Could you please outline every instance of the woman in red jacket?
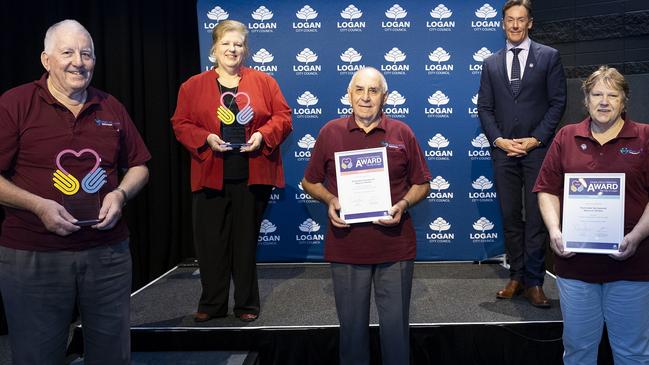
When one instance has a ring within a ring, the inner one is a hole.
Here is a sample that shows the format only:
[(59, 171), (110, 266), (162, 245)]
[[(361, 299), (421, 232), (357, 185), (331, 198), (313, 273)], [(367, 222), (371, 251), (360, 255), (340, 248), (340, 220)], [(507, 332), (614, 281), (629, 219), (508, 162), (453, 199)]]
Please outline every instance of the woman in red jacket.
[(195, 245), (201, 273), (202, 292), (194, 319), (198, 323), (227, 315), (230, 278), (234, 281), (234, 314), (243, 321), (250, 322), (258, 318), (260, 307), (256, 267), (256, 248), (259, 229), (272, 187), (284, 187), (283, 169), (279, 147), (292, 130), (290, 109), (275, 80), (267, 74), (242, 66), (248, 51), (246, 26), (238, 21), (224, 20), (213, 29), (211, 55), (215, 60), (215, 68), (192, 77), (181, 85), (172, 124), (176, 137), (191, 153), (191, 186), (193, 193), (193, 228)]

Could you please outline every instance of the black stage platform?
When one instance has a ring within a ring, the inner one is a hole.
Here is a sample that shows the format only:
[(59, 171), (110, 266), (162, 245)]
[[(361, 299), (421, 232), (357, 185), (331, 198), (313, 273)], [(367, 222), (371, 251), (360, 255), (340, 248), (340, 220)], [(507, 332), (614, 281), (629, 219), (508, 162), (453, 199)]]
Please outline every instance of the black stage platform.
[[(191, 319), (200, 293), (199, 274), (195, 266), (176, 267), (132, 295), (131, 315), (133, 351), (257, 351), (260, 364), (337, 364), (338, 323), (336, 315), (329, 267), (325, 264), (259, 264), (258, 269), (262, 310), (258, 320), (251, 323), (241, 322), (230, 313), (227, 317), (198, 324)], [(561, 364), (562, 345), (561, 336), (562, 324), (555, 278), (548, 274), (544, 288), (553, 306), (549, 309), (533, 308), (522, 296), (509, 300), (497, 300), (494, 293), (508, 281), (508, 270), (497, 264), (443, 263), (416, 263), (410, 308), (412, 364)], [(376, 311), (372, 303), (372, 363), (381, 364)], [(83, 344), (78, 330), (70, 348), (77, 351)]]

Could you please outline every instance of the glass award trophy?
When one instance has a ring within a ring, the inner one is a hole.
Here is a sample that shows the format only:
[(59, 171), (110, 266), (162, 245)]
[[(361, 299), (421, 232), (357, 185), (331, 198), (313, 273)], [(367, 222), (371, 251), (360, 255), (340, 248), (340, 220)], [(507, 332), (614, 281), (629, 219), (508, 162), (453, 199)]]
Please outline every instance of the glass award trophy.
[[(100, 197), (98, 192), (107, 181), (107, 175), (104, 169), (99, 166), (101, 159), (96, 151), (92, 149), (87, 148), (77, 151), (69, 149), (62, 150), (57, 156), (56, 161), (57, 170), (53, 174), (53, 179), (54, 187), (58, 189), (62, 194), (62, 204), (67, 211), (77, 220), (76, 225), (83, 226), (93, 225), (99, 222)], [(69, 153), (78, 159), (84, 154), (91, 154), (95, 159), (95, 164), (88, 174), (80, 181), (61, 166), (61, 157)]]

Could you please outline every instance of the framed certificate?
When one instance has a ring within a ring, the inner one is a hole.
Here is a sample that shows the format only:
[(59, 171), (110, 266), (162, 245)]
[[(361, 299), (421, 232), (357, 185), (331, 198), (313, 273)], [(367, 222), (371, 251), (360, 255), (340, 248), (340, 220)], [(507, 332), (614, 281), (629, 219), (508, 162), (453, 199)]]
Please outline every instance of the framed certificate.
[(370, 222), (383, 218), (390, 218), (391, 198), (386, 147), (338, 152), (334, 153), (338, 193), (338, 198), (341, 208), (340, 217), (348, 223)]
[(605, 254), (618, 253), (620, 244), (624, 235), (624, 227), (625, 173), (566, 173), (564, 179), (562, 233), (566, 251)]

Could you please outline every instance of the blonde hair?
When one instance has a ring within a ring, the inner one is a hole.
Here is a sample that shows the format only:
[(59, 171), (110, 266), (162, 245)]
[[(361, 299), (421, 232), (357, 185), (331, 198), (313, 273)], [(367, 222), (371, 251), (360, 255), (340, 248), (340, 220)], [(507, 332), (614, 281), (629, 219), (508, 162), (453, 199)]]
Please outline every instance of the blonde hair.
[(220, 22), (217, 26), (213, 28), (212, 33), (212, 45), (210, 51), (210, 55), (213, 56), (214, 55), (214, 51), (219, 40), (223, 37), (226, 32), (233, 31), (239, 32), (244, 38), (243, 45), (244, 50), (243, 57), (244, 60), (247, 56), (249, 51), (248, 46), (248, 30), (246, 26), (242, 23), (238, 21), (234, 20), (225, 20)]
[(622, 100), (623, 104), (623, 109), (625, 111), (629, 95), (629, 87), (628, 83), (622, 74), (617, 69), (606, 65), (602, 65), (594, 72), (584, 80), (581, 87), (584, 94), (584, 101), (587, 108), (589, 95), (594, 86), (600, 81), (601, 81), (609, 88), (622, 92), (623, 94)]

